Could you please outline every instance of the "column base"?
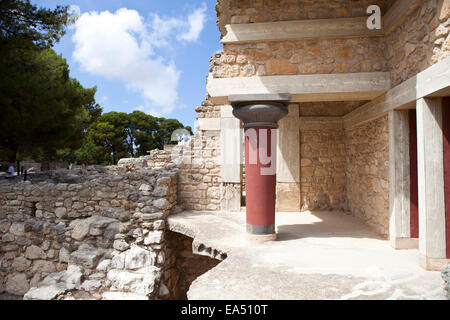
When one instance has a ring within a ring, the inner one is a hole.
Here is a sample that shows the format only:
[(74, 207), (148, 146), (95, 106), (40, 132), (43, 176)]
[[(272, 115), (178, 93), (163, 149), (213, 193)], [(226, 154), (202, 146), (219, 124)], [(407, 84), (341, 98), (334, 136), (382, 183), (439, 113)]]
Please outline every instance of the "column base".
[(277, 239), (277, 235), (275, 231), (275, 225), (261, 226), (247, 224), (247, 232), (246, 237), (248, 241), (256, 243), (260, 243), (265, 242), (274, 241)]
[(431, 258), (424, 256), (421, 254), (419, 254), (419, 263), (421, 267), (427, 270), (434, 271), (441, 271), (441, 270), (445, 265), (450, 264), (450, 259), (438, 258)]
[(391, 245), (394, 249), (398, 250), (417, 249), (418, 249), (418, 243), (419, 239), (415, 238), (394, 238), (396, 239), (391, 239)]
[(274, 241), (277, 239), (277, 233), (271, 234), (260, 235), (247, 233), (246, 236), (247, 241), (251, 242), (252, 243), (262, 243)]

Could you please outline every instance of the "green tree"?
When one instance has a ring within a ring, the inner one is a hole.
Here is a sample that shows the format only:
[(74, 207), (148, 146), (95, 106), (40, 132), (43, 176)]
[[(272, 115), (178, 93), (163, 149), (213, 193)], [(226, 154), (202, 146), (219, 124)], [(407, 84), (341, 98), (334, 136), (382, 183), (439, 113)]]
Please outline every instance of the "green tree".
[(85, 131), (90, 123), (97, 117), (101, 109), (95, 102), (94, 97), (96, 88), (84, 89), (78, 81), (69, 77), (69, 68), (65, 60), (51, 49), (39, 50), (35, 49), (25, 50), (18, 48), (10, 49), (1, 51), (0, 60), (0, 107), (2, 113), (0, 120), (0, 147), (9, 159), (14, 161), (18, 158), (29, 155), (36, 159), (40, 157), (50, 159), (56, 155), (57, 150), (66, 148), (77, 149), (82, 145)]
[(128, 124), (127, 113), (110, 112), (100, 116), (97, 121), (88, 128), (87, 137), (88, 140), (93, 142), (98, 148), (100, 154), (99, 158), (103, 158), (103, 162), (116, 164), (119, 159), (123, 157), (129, 157), (127, 142), (127, 135), (126, 128)]
[(156, 135), (159, 129), (158, 122), (157, 118), (140, 111), (135, 111), (127, 116), (129, 120), (127, 129), (130, 142), (132, 141), (133, 149), (132, 156), (142, 156), (147, 155), (147, 152), (156, 148)]
[(57, 43), (65, 33), (65, 26), (69, 18), (67, 6), (58, 6), (53, 10), (43, 8), (39, 8), (31, 4), (29, 0), (0, 0), (0, 41), (3, 47), (6, 44), (23, 47), (33, 43), (38, 49), (51, 48), (56, 41)]
[(93, 141), (90, 141), (85, 144), (79, 149), (75, 151), (75, 158), (77, 162), (83, 164), (83, 163), (87, 165), (100, 164), (105, 160), (103, 155), (103, 160), (101, 157), (101, 152), (99, 152), (98, 148)]
[(175, 130), (180, 129), (185, 129), (184, 125), (180, 122), (178, 120), (174, 119), (159, 118), (158, 120), (159, 124), (159, 128), (157, 133), (156, 136), (156, 144), (157, 148), (162, 149), (163, 149), (164, 145), (170, 144), (174, 144), (178, 143), (176, 141), (172, 141), (172, 134)]

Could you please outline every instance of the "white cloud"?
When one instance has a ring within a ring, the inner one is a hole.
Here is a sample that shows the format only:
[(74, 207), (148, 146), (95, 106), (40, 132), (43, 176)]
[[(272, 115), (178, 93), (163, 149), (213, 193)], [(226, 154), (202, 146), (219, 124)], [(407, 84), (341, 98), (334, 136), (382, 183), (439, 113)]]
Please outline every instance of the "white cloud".
[(189, 42), (193, 41), (197, 41), (202, 30), (203, 30), (206, 18), (206, 4), (202, 2), (202, 6), (198, 9), (196, 10), (188, 17), (189, 29), (186, 33), (181, 34), (178, 39), (184, 40)]
[(187, 18), (161, 18), (155, 14), (151, 15), (151, 21), (146, 21), (137, 11), (124, 8), (117, 10), (114, 14), (108, 11), (83, 13), (77, 21), (75, 26), (76, 30), (72, 39), (75, 44), (74, 58), (86, 72), (109, 79), (121, 80), (129, 90), (139, 93), (143, 98), (143, 104), (140, 109), (160, 114), (170, 113), (179, 103), (177, 90), (180, 76), (180, 72), (173, 61), (157, 54), (157, 49), (163, 47), (170, 47), (175, 40), (186, 42), (196, 41), (204, 27), (206, 5), (204, 4)]

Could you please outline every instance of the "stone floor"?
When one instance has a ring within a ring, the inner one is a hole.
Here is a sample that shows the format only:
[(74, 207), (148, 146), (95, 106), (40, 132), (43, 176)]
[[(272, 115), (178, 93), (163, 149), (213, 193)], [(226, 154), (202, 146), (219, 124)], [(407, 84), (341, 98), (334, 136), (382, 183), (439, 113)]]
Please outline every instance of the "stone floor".
[(194, 238), (193, 249), (195, 253), (211, 256), (228, 255), (225, 260), (193, 282), (187, 294), (188, 298), (193, 300), (202, 299), (247, 299), (252, 300), (269, 299), (447, 299), (440, 272), (425, 271), (419, 267), (417, 250), (394, 250), (389, 244), (360, 221), (344, 213), (334, 212), (277, 213), (278, 240), (271, 243), (251, 245), (245, 238), (245, 213), (184, 212), (169, 217), (168, 226), (170, 230), (184, 234)]

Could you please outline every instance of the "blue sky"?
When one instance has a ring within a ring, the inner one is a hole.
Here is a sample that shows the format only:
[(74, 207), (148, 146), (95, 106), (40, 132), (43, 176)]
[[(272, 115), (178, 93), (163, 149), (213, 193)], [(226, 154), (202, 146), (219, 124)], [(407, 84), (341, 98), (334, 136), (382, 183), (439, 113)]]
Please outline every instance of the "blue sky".
[(221, 50), (219, 30), (216, 25), (215, 1), (205, 0), (182, 1), (178, 0), (81, 0), (33, 0), (36, 5), (53, 8), (57, 5), (71, 5), (76, 12), (79, 7), (80, 17), (54, 49), (66, 58), (71, 70), (71, 76), (77, 78), (84, 87), (98, 86), (96, 99), (106, 112), (113, 111), (129, 112), (140, 110), (158, 116), (177, 119), (186, 125), (195, 126), (195, 107), (199, 106), (205, 97), (205, 83), (211, 55)]

